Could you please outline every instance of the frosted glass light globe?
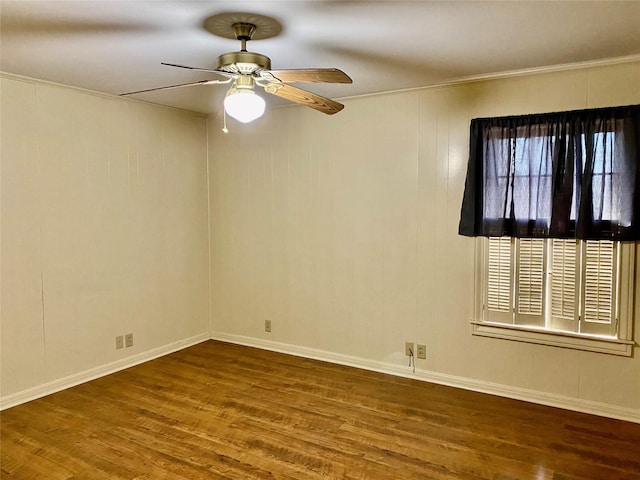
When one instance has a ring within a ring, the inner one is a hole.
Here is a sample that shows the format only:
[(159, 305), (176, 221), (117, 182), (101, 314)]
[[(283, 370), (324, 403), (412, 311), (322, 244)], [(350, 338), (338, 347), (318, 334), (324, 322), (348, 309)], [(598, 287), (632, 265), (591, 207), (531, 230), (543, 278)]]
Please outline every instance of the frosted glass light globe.
[(262, 116), (265, 110), (265, 102), (263, 98), (250, 89), (239, 89), (227, 95), (224, 101), (224, 107), (227, 114), (239, 121), (243, 123), (248, 123)]

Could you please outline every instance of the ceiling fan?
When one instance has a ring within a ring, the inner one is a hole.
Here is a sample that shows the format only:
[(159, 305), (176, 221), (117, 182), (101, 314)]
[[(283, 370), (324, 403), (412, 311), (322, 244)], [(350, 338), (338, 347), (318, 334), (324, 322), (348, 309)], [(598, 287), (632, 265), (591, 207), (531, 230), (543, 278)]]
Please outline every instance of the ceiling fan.
[(222, 84), (232, 84), (224, 99), (224, 112), (244, 123), (254, 120), (263, 114), (265, 107), (264, 99), (255, 93), (255, 85), (261, 86), (268, 93), (331, 115), (343, 110), (344, 105), (333, 100), (289, 84), (306, 82), (319, 83), (352, 83), (352, 79), (341, 70), (334, 68), (294, 69), (272, 70), (270, 58), (259, 53), (247, 51), (246, 45), (253, 37), (261, 25), (265, 31), (261, 33), (260, 38), (267, 38), (280, 32), (279, 24), (273, 19), (257, 15), (248, 17), (251, 21), (233, 21), (230, 32), (228, 23), (221, 29), (225, 21), (238, 19), (238, 14), (219, 14), (209, 18), (205, 24), (212, 33), (228, 38), (235, 38), (241, 42), (241, 51), (225, 53), (218, 57), (218, 66), (214, 69), (201, 68), (163, 62), (164, 65), (198, 71), (214, 73), (222, 78), (165, 86), (120, 94), (124, 96), (155, 91), (199, 85)]

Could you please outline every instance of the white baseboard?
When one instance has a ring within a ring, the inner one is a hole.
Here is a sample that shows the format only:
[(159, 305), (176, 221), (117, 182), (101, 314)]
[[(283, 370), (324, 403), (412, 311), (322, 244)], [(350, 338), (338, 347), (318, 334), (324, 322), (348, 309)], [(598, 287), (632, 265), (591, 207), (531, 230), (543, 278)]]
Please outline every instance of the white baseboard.
[(414, 372), (407, 367), (311, 348), (237, 335), (215, 332), (198, 335), (160, 347), (120, 360), (59, 379), (16, 393), (0, 397), (0, 410), (12, 407), (145, 362), (211, 339), (307, 358), (408, 378), (484, 393), (585, 413), (633, 422), (640, 423), (640, 411), (608, 404), (489, 382), (419, 369)]
[(213, 332), (210, 339), (278, 352), (362, 369), (464, 389), (569, 410), (637, 423), (640, 423), (640, 411), (628, 408), (570, 397), (457, 376), (424, 370), (416, 369), (415, 373), (408, 367), (315, 349), (238, 335)]
[(148, 361), (183, 349), (210, 339), (209, 333), (204, 333), (147, 351), (113, 362), (46, 383), (35, 387), (12, 394), (0, 397), (0, 411), (8, 408), (84, 383)]

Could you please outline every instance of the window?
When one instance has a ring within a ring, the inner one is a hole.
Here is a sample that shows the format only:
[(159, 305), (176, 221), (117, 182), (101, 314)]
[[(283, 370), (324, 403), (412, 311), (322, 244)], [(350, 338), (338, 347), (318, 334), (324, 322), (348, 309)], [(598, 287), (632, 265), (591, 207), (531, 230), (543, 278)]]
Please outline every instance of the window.
[(469, 161), (459, 227), (460, 235), (529, 238), (569, 238), (591, 240), (640, 241), (640, 105), (631, 106), (518, 116), (475, 119), (471, 121)]
[(635, 245), (640, 239), (640, 105), (631, 106), (471, 120), (470, 153), (459, 227), (460, 235), (487, 237), (478, 244), (476, 279), (476, 313), (473, 321), (475, 334), (627, 355), (631, 355), (635, 277)]
[(507, 237), (490, 237), (481, 243), (479, 316), (474, 322), (474, 333), (484, 335), (620, 354), (630, 356), (632, 344), (631, 323), (634, 276), (633, 259), (635, 255), (633, 245), (609, 241), (582, 241), (563, 239), (518, 239)]

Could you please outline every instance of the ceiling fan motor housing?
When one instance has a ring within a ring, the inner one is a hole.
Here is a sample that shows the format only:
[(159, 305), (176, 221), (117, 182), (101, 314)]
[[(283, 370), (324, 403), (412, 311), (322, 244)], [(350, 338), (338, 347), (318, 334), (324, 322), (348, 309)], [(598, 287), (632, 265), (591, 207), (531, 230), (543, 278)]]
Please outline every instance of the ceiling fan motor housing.
[(231, 52), (223, 54), (218, 57), (218, 65), (217, 69), (230, 73), (235, 74), (250, 75), (260, 70), (271, 70), (271, 63), (269, 57), (258, 53), (250, 52)]

